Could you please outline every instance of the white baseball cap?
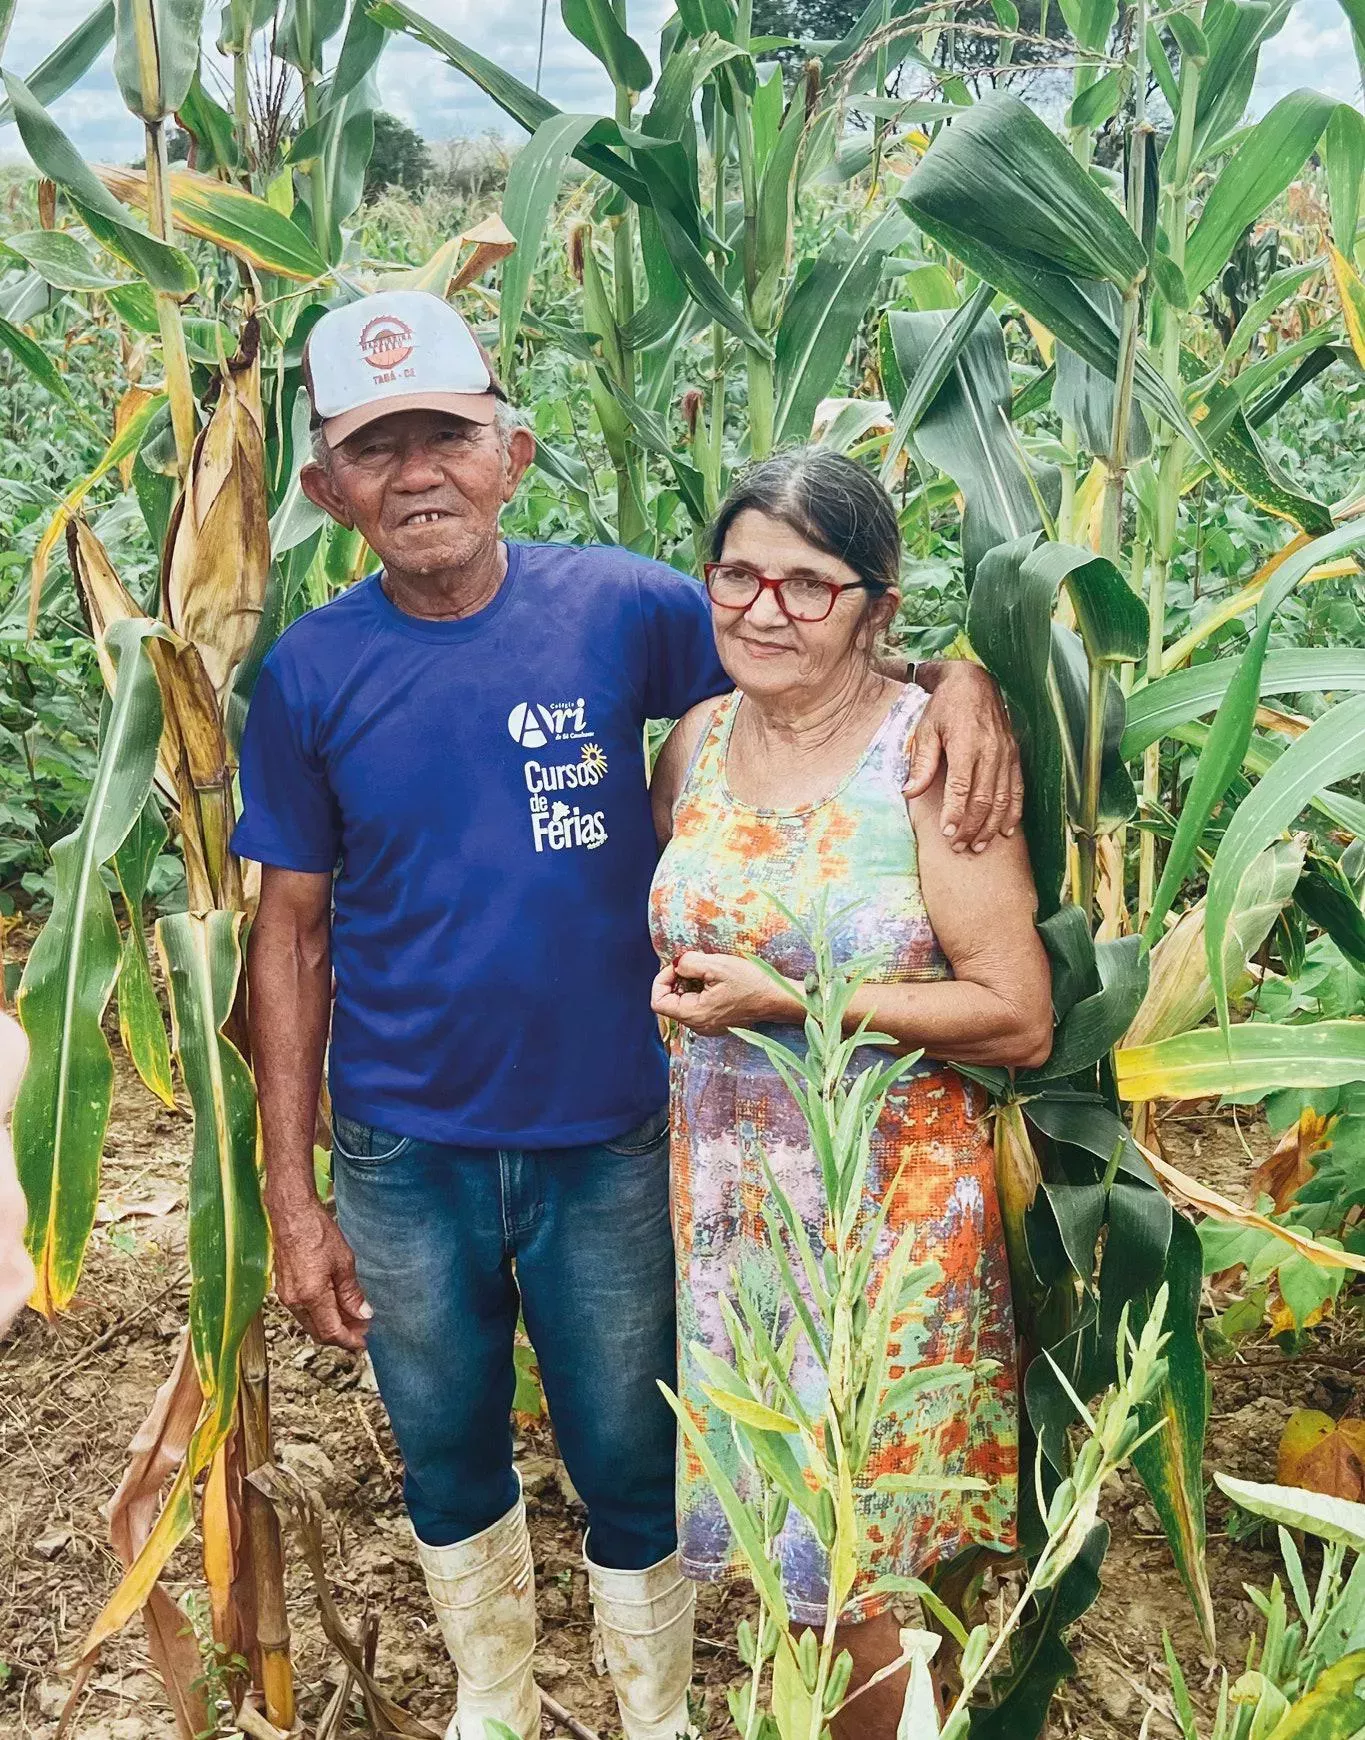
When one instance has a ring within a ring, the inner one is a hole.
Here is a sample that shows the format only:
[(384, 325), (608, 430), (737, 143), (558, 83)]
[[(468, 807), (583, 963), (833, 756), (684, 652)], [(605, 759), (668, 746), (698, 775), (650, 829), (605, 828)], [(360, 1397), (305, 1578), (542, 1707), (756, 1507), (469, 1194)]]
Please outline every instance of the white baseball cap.
[(304, 348), (304, 375), (314, 413), (330, 446), (335, 446), (369, 423), (396, 411), (419, 409), (443, 411), (484, 424), (493, 422), (496, 398), (505, 397), (486, 356), (462, 316), (439, 296), (425, 291), (400, 290), (376, 293), (329, 312), (311, 330)]

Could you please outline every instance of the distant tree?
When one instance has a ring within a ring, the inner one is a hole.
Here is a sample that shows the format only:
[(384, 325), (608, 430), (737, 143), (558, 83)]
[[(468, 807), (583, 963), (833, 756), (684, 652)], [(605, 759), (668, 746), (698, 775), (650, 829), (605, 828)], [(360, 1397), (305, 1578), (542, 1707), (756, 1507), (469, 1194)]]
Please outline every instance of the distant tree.
[(364, 197), (368, 202), (388, 187), (400, 187), (414, 194), (419, 193), (430, 180), (433, 166), (424, 140), (414, 131), (391, 114), (381, 110), (374, 115), (374, 147), (366, 173)]
[[(753, 33), (791, 36), (803, 43), (837, 41), (846, 35), (866, 10), (866, 0), (753, 0)], [(943, 63), (951, 42), (954, 66), (966, 73), (995, 65), (999, 48), (994, 37), (973, 30), (954, 33), (949, 26), (939, 34), (939, 63)], [(1037, 65), (1062, 56), (1066, 51), (1066, 27), (1059, 5), (1050, 5), (1047, 34), (1050, 44), (1016, 42), (1012, 59), (1017, 64)], [(989, 0), (967, 0), (955, 9), (955, 21), (994, 30), (998, 28)], [(1038, 36), (1042, 19), (1042, 0), (1019, 0), (1020, 31)], [(783, 51), (782, 59), (800, 59), (795, 51)]]

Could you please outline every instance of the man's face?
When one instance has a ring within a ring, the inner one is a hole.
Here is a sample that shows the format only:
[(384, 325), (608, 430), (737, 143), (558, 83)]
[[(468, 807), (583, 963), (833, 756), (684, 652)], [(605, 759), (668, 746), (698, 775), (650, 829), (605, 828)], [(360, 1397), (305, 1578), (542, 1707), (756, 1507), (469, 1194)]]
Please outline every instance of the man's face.
[(516, 428), (505, 441), (495, 424), (479, 424), (451, 414), (422, 410), (396, 412), (373, 422), (331, 450), (331, 466), (305, 465), (300, 482), (309, 499), (340, 523), (358, 529), (388, 570), (410, 576), (461, 568), (482, 553), (496, 537), (499, 509), (511, 498), (534, 452), (534, 442), (528, 431)]

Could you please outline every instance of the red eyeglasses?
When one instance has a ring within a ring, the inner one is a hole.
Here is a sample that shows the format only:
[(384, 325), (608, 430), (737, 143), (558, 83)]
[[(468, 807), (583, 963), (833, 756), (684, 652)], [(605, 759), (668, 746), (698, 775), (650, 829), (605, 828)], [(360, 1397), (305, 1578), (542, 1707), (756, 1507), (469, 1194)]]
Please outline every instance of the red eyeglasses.
[(813, 623), (828, 619), (841, 593), (862, 589), (878, 595), (887, 589), (878, 581), (861, 580), (845, 584), (809, 577), (769, 577), (735, 563), (712, 562), (703, 565), (706, 590), (713, 603), (723, 609), (742, 611), (749, 609), (764, 589), (772, 592), (782, 613), (790, 621)]

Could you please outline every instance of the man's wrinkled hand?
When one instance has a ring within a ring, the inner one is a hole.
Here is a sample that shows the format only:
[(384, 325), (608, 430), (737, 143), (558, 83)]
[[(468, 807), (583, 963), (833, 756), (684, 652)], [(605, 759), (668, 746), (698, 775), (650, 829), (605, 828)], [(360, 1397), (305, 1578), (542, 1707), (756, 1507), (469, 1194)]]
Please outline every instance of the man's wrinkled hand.
[(919, 797), (932, 785), (942, 763), (946, 765), (941, 827), (956, 852), (982, 852), (996, 835), (1012, 835), (1022, 820), (1024, 789), (1019, 753), (1000, 691), (986, 670), (966, 660), (951, 660), (927, 667), (933, 678), (930, 698), (916, 730), (905, 797)]
[(271, 1209), (276, 1294), (315, 1341), (362, 1352), (372, 1311), (357, 1280), (354, 1255), (334, 1220), (318, 1200), (299, 1209)]

